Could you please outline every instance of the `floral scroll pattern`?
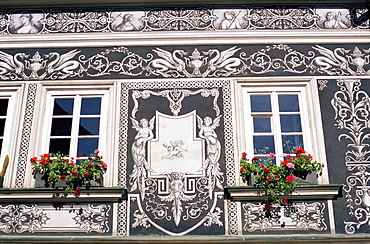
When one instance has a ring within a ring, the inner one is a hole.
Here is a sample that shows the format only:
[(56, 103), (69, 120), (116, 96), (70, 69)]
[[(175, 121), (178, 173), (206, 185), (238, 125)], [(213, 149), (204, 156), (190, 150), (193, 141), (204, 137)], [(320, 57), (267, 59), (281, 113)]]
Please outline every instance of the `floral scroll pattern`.
[(136, 77), (153, 78), (157, 77), (174, 78), (190, 78), (233, 77), (251, 75), (267, 75), (273, 73), (277, 75), (283, 74), (330, 75), (346, 76), (351, 75), (370, 75), (370, 47), (360, 48), (356, 46), (352, 49), (341, 47), (332, 48), (316, 45), (306, 53), (297, 50), (286, 44), (269, 45), (254, 51), (245, 51), (246, 46), (235, 46), (228, 48), (208, 48), (188, 47), (180, 49), (168, 50), (157, 47), (152, 49), (144, 57), (131, 50), (136, 48), (118, 47), (113, 47), (87, 57), (81, 50), (75, 49), (62, 53), (54, 51), (41, 54), (41, 51), (17, 53), (13, 54), (0, 50), (0, 79), (6, 81), (29, 80), (59, 80), (75, 78), (112, 78), (113, 76), (129, 78)]
[(10, 205), (0, 206), (0, 231), (7, 233), (15, 232), (18, 233), (28, 232), (32, 233), (43, 228), (43, 227), (50, 218), (47, 215), (43, 210), (34, 205), (28, 206), (22, 204), (20, 205)]
[(272, 217), (268, 218), (265, 217), (265, 213), (264, 204), (260, 203), (261, 204), (246, 203), (242, 204), (242, 207), (244, 215), (243, 231), (253, 232), (257, 230), (265, 231), (268, 230), (282, 230), (282, 227), (292, 227), (298, 230), (307, 230), (312, 229), (318, 231), (328, 230), (325, 222), (324, 213), (325, 207), (325, 203), (315, 202), (313, 203), (294, 203), (288, 207), (281, 206), (272, 208)]
[(370, 123), (370, 99), (367, 93), (360, 88), (361, 84), (361, 80), (357, 79), (348, 79), (344, 80), (337, 80), (337, 84), (340, 89), (334, 95), (331, 101), (332, 106), (335, 112), (335, 118), (337, 128), (346, 132), (339, 135), (338, 140), (349, 140), (348, 148), (345, 155), (345, 163), (350, 174), (347, 178), (344, 188), (345, 195), (350, 216), (353, 216), (356, 221), (345, 221), (345, 231), (349, 234), (353, 234), (362, 226), (370, 223), (370, 215), (369, 208), (370, 204), (369, 185), (370, 176), (369, 168), (370, 152), (368, 148), (368, 143), (369, 136), (368, 132)]

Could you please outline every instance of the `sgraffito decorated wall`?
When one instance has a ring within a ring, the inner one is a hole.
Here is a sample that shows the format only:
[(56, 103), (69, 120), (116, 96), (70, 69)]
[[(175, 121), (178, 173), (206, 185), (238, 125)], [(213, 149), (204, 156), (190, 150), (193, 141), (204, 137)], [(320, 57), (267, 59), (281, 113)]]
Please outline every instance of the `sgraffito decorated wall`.
[[(11, 186), (15, 188), (29, 187), (26, 175), (32, 142), (37, 105), (42, 96), (41, 89), (45, 84), (54, 86), (91, 81), (94, 85), (108, 81), (117, 89), (117, 144), (114, 150), (118, 163), (111, 177), (115, 177), (114, 187), (125, 187), (128, 195), (118, 203), (71, 204), (59, 210), (45, 203), (30, 203), (18, 204), (0, 203), (0, 235), (29, 234), (43, 235), (47, 234), (80, 235), (133, 236), (138, 235), (257, 235), (262, 233), (277, 234), (349, 234), (369, 232), (369, 185), (368, 160), (369, 105), (370, 45), (366, 43), (303, 43), (238, 44), (209, 44), (195, 45), (190, 39), (187, 45), (139, 45), (39, 48), (3, 48), (0, 42), (0, 80), (4, 87), (15, 85), (24, 86), (24, 98), (25, 108), (20, 125), (21, 137), (16, 147), (17, 157)], [(275, 77), (308, 77), (318, 81), (315, 89), (319, 95), (314, 102), (320, 104), (324, 138), (316, 138), (325, 142), (329, 184), (344, 184), (342, 194), (333, 200), (294, 201), (289, 209), (279, 208), (272, 217), (266, 218), (263, 203), (256, 201), (234, 201), (225, 193), (225, 187), (239, 184), (236, 134), (239, 129), (236, 120), (238, 93), (234, 91), (240, 79), (264, 77), (266, 81)], [(320, 30), (324, 32), (328, 29), (355, 31), (368, 29), (367, 7), (356, 5), (331, 6), (307, 5), (303, 6), (233, 6), (138, 8), (12, 10), (0, 11), (0, 31), (2, 39), (28, 34), (41, 36), (55, 33), (69, 35), (85, 32), (112, 35), (116, 32), (142, 33), (156, 31), (212, 31), (219, 32), (238, 29), (242, 32), (261, 30)], [(67, 211), (62, 224), (58, 216)]]

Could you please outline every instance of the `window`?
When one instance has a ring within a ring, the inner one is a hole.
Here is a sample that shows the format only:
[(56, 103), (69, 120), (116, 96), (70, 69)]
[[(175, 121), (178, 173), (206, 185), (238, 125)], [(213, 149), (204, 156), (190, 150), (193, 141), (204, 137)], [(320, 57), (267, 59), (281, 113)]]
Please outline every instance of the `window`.
[(262, 88), (254, 87), (243, 89), (244, 104), (246, 109), (245, 118), (246, 138), (246, 143), (249, 155), (253, 155), (261, 158), (266, 157), (266, 153), (274, 153), (276, 157), (272, 161), (278, 164), (285, 154), (294, 154), (295, 149), (298, 147), (306, 148), (306, 146), (310, 147), (309, 137), (307, 135), (308, 130), (305, 121), (307, 116), (304, 112), (306, 111), (304, 100), (305, 95), (303, 89), (299, 88), (296, 89), (279, 87), (271, 87), (269, 92), (265, 87)]
[(79, 155), (88, 156), (94, 152), (94, 150), (98, 148), (102, 151), (104, 151), (104, 144), (106, 131), (104, 129), (106, 126), (107, 108), (106, 103), (107, 101), (105, 92), (94, 94), (83, 94), (59, 95), (55, 92), (51, 92), (47, 104), (51, 105), (47, 110), (51, 119), (48, 127), (49, 129), (47, 150), (49, 152), (60, 152), (71, 157), (82, 157)]
[(0, 152), (2, 151), (2, 147), (4, 139), (5, 126), (7, 119), (8, 106), (9, 102), (9, 98), (3, 97), (5, 98), (0, 98)]

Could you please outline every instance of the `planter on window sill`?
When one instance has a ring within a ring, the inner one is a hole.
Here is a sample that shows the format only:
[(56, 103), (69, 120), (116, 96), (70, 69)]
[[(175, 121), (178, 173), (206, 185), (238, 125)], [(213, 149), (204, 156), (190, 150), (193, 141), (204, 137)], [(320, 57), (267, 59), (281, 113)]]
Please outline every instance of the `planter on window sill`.
[[(296, 185), (296, 192), (281, 196), (285, 199), (292, 200), (327, 200), (336, 198), (340, 193), (342, 185), (337, 184), (321, 185), (303, 185)], [(266, 198), (264, 193), (266, 192), (266, 188), (258, 188), (251, 186), (226, 186), (225, 189), (231, 199), (237, 201), (258, 201), (263, 200)]]
[(126, 194), (127, 192), (125, 188), (117, 187), (92, 187), (86, 191), (86, 189), (82, 190), (79, 196), (73, 193), (66, 193), (63, 189), (43, 188), (4, 188), (0, 189), (0, 202), (3, 203), (10, 202), (15, 203), (48, 202), (46, 203), (62, 202), (66, 202), (80, 203), (85, 202), (89, 203), (94, 202), (120, 202), (126, 198)]

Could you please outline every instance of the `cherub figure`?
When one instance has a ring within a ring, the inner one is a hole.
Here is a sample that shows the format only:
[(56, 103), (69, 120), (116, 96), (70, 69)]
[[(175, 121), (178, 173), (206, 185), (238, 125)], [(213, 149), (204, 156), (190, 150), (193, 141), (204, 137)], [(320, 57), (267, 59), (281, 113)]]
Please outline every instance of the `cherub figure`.
[(210, 198), (212, 198), (212, 191), (216, 183), (218, 188), (223, 188), (221, 184), (223, 181), (223, 174), (220, 168), (219, 161), (221, 150), (221, 145), (217, 137), (215, 130), (220, 124), (221, 115), (217, 117), (213, 120), (207, 116), (203, 120), (197, 115), (198, 126), (200, 130), (198, 136), (206, 141), (207, 157), (203, 163), (202, 167), (197, 171), (201, 171), (206, 169), (206, 176), (208, 177), (209, 183)]
[(137, 134), (135, 137), (135, 140), (132, 146), (132, 156), (135, 164), (132, 172), (130, 175), (130, 183), (132, 187), (131, 190), (132, 192), (138, 188), (141, 193), (142, 199), (144, 198), (145, 182), (145, 178), (147, 178), (147, 174), (148, 170), (152, 171), (146, 159), (146, 145), (149, 140), (153, 139), (154, 136), (152, 131), (154, 128), (154, 124), (155, 116), (148, 122), (147, 118), (142, 118), (139, 122), (133, 118), (131, 118), (132, 124), (133, 124), (132, 128), (139, 132)]
[(181, 140), (177, 140), (175, 141), (170, 141), (170, 145), (166, 143), (161, 144), (167, 149), (168, 154), (166, 155), (161, 157), (161, 159), (168, 159), (172, 160), (176, 158), (179, 158), (184, 156), (183, 152), (189, 151), (187, 149), (183, 148), (184, 142)]

